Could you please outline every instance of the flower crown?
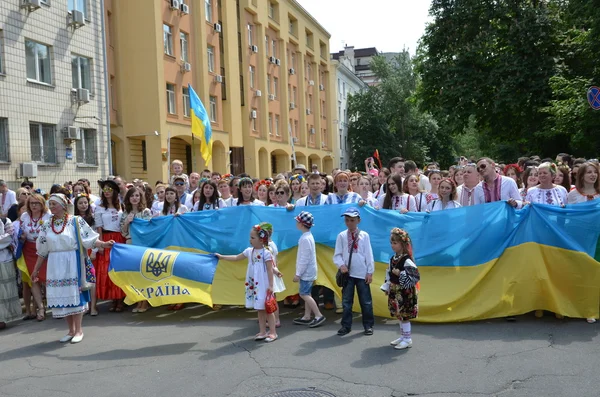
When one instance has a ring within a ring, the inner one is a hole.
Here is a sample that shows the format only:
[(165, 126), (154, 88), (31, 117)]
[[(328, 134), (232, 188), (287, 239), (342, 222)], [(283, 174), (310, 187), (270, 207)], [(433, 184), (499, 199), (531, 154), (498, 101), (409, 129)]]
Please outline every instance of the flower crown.
[(260, 226), (262, 225), (257, 225), (253, 226), (253, 228), (257, 233), (259, 238), (266, 244), (268, 242), (269, 234), (269, 232), (264, 228)]
[(230, 179), (234, 176), (232, 174), (228, 173), (223, 175), (222, 174), (221, 179)]
[(391, 235), (396, 236), (403, 242), (406, 243), (411, 243), (411, 241), (410, 237), (406, 231), (402, 229), (396, 227), (391, 230)]
[(295, 174), (290, 177), (290, 182), (296, 180), (297, 180), (301, 183), (304, 182), (304, 176), (300, 174)]
[(260, 180), (256, 185), (255, 190), (259, 190), (257, 189), (261, 186), (266, 186), (267, 188), (271, 186), (272, 182), (268, 180)]
[(88, 198), (90, 197), (89, 194), (85, 193), (79, 193), (74, 197), (78, 198), (83, 197)]
[(253, 183), (251, 178), (247, 177), (244, 177), (239, 180), (239, 185), (243, 184), (244, 183), (248, 183), (252, 185)]

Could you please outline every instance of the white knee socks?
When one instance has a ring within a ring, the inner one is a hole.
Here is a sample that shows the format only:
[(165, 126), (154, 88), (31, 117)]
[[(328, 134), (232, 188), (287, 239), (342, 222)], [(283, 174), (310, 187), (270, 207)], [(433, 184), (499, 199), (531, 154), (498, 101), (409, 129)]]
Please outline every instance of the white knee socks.
[(401, 328), (402, 334), (402, 338), (405, 340), (411, 340), (411, 323), (409, 322), (401, 322), (400, 326)]

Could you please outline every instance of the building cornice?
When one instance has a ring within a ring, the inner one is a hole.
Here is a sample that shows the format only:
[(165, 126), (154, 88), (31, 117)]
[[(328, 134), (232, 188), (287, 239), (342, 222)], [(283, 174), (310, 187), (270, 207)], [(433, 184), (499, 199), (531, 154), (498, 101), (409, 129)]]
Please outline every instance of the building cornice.
[(331, 35), (314, 17), (304, 8), (295, 0), (290, 0), (290, 4), (295, 7), (298, 11), (310, 20), (321, 32), (325, 34), (328, 39), (330, 39)]

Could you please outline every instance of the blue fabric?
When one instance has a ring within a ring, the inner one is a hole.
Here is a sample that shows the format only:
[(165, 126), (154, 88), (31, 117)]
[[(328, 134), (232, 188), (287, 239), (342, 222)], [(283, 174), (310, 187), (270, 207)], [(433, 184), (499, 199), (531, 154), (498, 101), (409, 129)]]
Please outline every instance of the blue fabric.
[[(400, 227), (408, 231), (412, 239), (415, 256), (419, 266), (476, 266), (498, 258), (505, 249), (528, 242), (533, 242), (555, 247), (584, 252), (594, 257), (597, 242), (600, 235), (600, 199), (563, 208), (544, 205), (530, 205), (521, 210), (516, 210), (504, 202), (498, 202), (437, 212), (431, 214), (410, 212), (405, 214), (390, 210), (376, 210), (370, 207), (360, 208), (361, 218), (359, 228), (370, 234), (375, 260), (386, 264), (392, 254), (389, 242), (389, 232), (394, 227)], [(174, 247), (189, 247), (206, 252), (218, 252), (224, 254), (238, 254), (248, 247), (248, 240), (251, 227), (263, 221), (273, 224), (273, 239), (281, 252), (296, 246), (301, 233), (296, 227), (295, 216), (308, 207), (299, 207), (292, 211), (281, 208), (245, 206), (190, 213), (175, 217), (161, 217), (146, 221), (135, 218), (132, 225), (131, 232), (134, 244), (157, 248)], [(311, 230), (316, 242), (334, 248), (337, 235), (346, 228), (341, 215), (347, 208), (356, 204), (310, 206), (316, 224)]]

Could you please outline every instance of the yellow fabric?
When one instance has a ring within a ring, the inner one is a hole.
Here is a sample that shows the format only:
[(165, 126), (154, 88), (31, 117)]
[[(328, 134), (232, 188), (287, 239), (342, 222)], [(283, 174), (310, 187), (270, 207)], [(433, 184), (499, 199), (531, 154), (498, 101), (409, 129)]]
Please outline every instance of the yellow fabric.
[(29, 272), (23, 255), (21, 255), (17, 260), (17, 267), (21, 272), (21, 276), (23, 283), (26, 283), (31, 287), (32, 284)]
[[(541, 309), (576, 318), (598, 317), (600, 304), (600, 264), (585, 253), (532, 243), (527, 243), (506, 249), (500, 258), (478, 266), (462, 267), (420, 267), (421, 289), (419, 296), (419, 316), (415, 321), (435, 323), (469, 321), (517, 315)], [(231, 262), (220, 260), (213, 282), (212, 299), (216, 304), (239, 305), (244, 303), (244, 281), (248, 261)], [(327, 286), (341, 297), (341, 291), (335, 284), (335, 274), (337, 270), (332, 261), (333, 248), (317, 244), (317, 255), (319, 267), (317, 284)], [(278, 253), (278, 266), (284, 276), (286, 291), (278, 295), (278, 300), (298, 292), (298, 284), (292, 282), (295, 272), (296, 248)], [(379, 289), (385, 278), (386, 263), (376, 263), (376, 270), (371, 287), (375, 315), (390, 318), (386, 295)], [(360, 311), (358, 300), (355, 296), (354, 311)]]

